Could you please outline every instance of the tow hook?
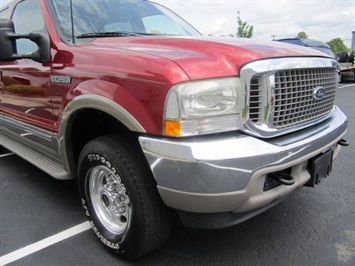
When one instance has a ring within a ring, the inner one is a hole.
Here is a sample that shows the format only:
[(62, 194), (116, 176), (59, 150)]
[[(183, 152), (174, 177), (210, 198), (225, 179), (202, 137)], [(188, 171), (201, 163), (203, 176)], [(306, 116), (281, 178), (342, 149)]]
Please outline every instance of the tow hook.
[(284, 172), (277, 172), (272, 174), (271, 173), (271, 178), (275, 179), (275, 180), (284, 185), (290, 186), (294, 184), (295, 183), (295, 179), (294, 178), (291, 174)]
[(347, 140), (343, 139), (342, 139), (338, 141), (338, 144), (342, 146), (349, 146), (349, 142)]
[(290, 186), (294, 184), (295, 182), (295, 180), (293, 176), (285, 171), (280, 171), (282, 172), (276, 172), (268, 174), (265, 179), (264, 188), (263, 190), (264, 192), (274, 188), (282, 184), (288, 186)]

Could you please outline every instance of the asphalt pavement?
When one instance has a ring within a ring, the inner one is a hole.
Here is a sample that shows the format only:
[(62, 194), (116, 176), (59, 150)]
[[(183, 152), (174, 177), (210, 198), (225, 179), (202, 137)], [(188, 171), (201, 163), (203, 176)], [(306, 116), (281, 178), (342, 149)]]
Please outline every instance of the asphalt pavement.
[(170, 238), (162, 248), (140, 260), (132, 262), (123, 261), (107, 251), (88, 228), (83, 210), (81, 206), (75, 181), (61, 181), (55, 180), (17, 156), (9, 154), (0, 155), (0, 265), (160, 265), (313, 265), (355, 265), (355, 102), (355, 84), (342, 83), (337, 94), (337, 103), (349, 119), (349, 129), (345, 138), (350, 142), (350, 146), (343, 148), (333, 167), (333, 173), (315, 188), (305, 187), (287, 199), (266, 212), (243, 223), (230, 228), (218, 230), (196, 230), (179, 227), (175, 228)]

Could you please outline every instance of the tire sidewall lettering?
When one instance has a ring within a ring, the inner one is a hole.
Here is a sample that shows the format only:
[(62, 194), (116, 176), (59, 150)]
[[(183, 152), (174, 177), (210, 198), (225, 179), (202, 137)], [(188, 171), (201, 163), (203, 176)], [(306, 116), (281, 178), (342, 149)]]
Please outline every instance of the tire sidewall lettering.
[(103, 156), (98, 154), (93, 153), (88, 155), (87, 158), (90, 162), (97, 162), (104, 165), (110, 169), (115, 176), (121, 183), (124, 188), (124, 185), (120, 177), (117, 173), (117, 172), (116, 168), (112, 165), (112, 163)]

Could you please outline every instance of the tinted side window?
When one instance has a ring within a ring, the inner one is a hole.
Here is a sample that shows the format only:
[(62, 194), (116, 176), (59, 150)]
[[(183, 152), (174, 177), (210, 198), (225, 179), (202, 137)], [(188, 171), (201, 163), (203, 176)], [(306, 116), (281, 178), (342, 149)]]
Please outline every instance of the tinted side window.
[[(15, 27), (15, 32), (18, 34), (27, 34), (34, 31), (40, 31), (44, 29), (44, 24), (42, 14), (37, 0), (27, 0), (20, 3), (16, 7), (12, 19), (14, 23)], [(17, 40), (17, 49), (19, 54), (32, 53), (38, 49), (36, 44), (31, 41), (25, 39)]]
[(6, 8), (6, 9), (0, 11), (0, 18), (7, 18), (8, 17), (9, 9), (10, 8)]

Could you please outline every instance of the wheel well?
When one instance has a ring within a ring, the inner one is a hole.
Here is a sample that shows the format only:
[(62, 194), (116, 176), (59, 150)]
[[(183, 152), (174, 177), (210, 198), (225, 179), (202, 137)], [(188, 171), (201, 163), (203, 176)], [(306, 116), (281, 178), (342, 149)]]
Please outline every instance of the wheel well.
[(111, 134), (115, 134), (120, 138), (124, 138), (134, 143), (138, 144), (138, 138), (137, 133), (131, 131), (115, 118), (101, 111), (92, 109), (87, 109), (78, 112), (71, 120), (69, 124), (68, 130), (66, 134), (67, 138), (66, 142), (69, 159), (71, 162), (76, 164), (71, 166), (76, 169), (77, 164), (80, 153), (84, 146), (90, 141), (98, 137)]

